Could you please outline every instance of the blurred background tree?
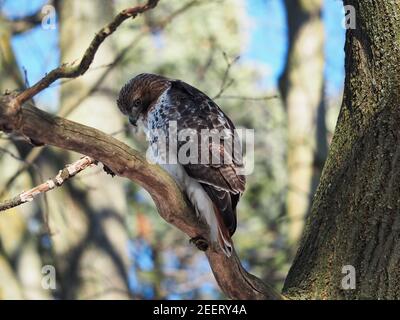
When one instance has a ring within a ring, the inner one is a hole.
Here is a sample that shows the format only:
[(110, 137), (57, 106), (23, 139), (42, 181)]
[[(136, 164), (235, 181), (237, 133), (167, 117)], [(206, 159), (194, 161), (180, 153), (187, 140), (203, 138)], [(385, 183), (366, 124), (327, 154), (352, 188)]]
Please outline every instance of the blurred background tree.
[[(289, 44), (285, 68), (280, 78), (280, 88), (287, 115), (287, 171), (288, 177), (287, 196), (288, 235), (290, 243), (295, 249), (303, 228), (305, 216), (308, 212), (315, 187), (313, 178), (318, 181), (327, 151), (324, 112), (324, 90), (323, 86), (324, 78), (324, 27), (322, 19), (322, 0), (304, 0), (296, 1), (284, 0), (287, 16)], [(317, 135), (318, 125), (321, 132)]]
[[(238, 126), (255, 130), (255, 172), (248, 177), (247, 189), (239, 208), (239, 227), (234, 239), (240, 257), (250, 271), (280, 289), (289, 267), (314, 187), (326, 155), (326, 145), (335, 124), (343, 83), (343, 51), (344, 31), (341, 27), (341, 2), (332, 0), (318, 1), (248, 0), (170, 0), (160, 2), (156, 10), (146, 13), (143, 18), (123, 25), (100, 49), (91, 68), (84, 77), (73, 81), (63, 81), (41, 93), (35, 101), (39, 107), (114, 134), (140, 150), (145, 150), (145, 137), (125, 124), (115, 105), (115, 98), (120, 88), (128, 79), (141, 72), (157, 73), (189, 82), (213, 97)], [(93, 298), (166, 298), (171, 299), (222, 298), (204, 255), (188, 244), (188, 239), (160, 219), (149, 195), (142, 189), (122, 179), (108, 177), (99, 169), (92, 169), (75, 178), (62, 188), (52, 192), (42, 201), (19, 207), (0, 216), (0, 298), (78, 299)], [(33, 25), (22, 33), (13, 31), (15, 20), (38, 12), (47, 1), (3, 0), (1, 4), (0, 90), (22, 88), (26, 81), (33, 83), (59, 63), (72, 62), (80, 57), (96, 31), (118, 11), (133, 4), (127, 0), (58, 0), (48, 4), (56, 6), (57, 18), (56, 29), (46, 29), (41, 24)], [(79, 155), (50, 148), (33, 148), (2, 135), (0, 158), (0, 187), (2, 200), (47, 178)], [(43, 290), (40, 284), (42, 266), (48, 264), (56, 266), (58, 285), (55, 291)]]

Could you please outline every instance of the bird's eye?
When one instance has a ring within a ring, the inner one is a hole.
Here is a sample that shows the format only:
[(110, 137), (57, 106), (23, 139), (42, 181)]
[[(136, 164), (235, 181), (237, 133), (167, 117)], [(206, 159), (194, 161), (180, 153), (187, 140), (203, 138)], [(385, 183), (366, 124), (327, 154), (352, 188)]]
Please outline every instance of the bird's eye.
[(136, 99), (134, 102), (135, 107), (139, 107), (141, 104), (141, 99)]

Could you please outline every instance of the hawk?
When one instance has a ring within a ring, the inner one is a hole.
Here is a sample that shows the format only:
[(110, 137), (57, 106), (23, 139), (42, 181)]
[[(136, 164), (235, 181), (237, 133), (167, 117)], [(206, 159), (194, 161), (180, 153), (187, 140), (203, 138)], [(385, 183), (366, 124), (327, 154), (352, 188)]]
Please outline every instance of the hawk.
[[(133, 125), (142, 127), (150, 144), (149, 151), (152, 160), (162, 166), (171, 175), (183, 192), (187, 195), (197, 214), (208, 224), (210, 231), (210, 238), (213, 243), (218, 243), (223, 252), (229, 257), (233, 248), (231, 237), (235, 232), (237, 225), (237, 219), (236, 208), (239, 200), (245, 189), (245, 177), (240, 170), (243, 166), (241, 155), (241, 148), (237, 148), (238, 137), (233, 123), (212, 99), (196, 88), (182, 81), (170, 79), (163, 76), (148, 73), (138, 75), (130, 80), (120, 91), (117, 103), (120, 110), (123, 114), (129, 117), (129, 122)], [(175, 125), (178, 136), (183, 132), (190, 132), (189, 138), (184, 141), (172, 139), (170, 134), (171, 124)], [(217, 140), (209, 137), (204, 138), (201, 133), (208, 130), (214, 132), (224, 132)], [(166, 154), (175, 156), (176, 161), (165, 161)], [(162, 140), (166, 146), (166, 152), (162, 152)], [(181, 159), (183, 154), (188, 157), (189, 161)], [(233, 145), (225, 142), (235, 140)], [(206, 161), (200, 157), (206, 154)], [(164, 135), (166, 139), (161, 139), (159, 135)], [(193, 154), (187, 155), (187, 151)]]

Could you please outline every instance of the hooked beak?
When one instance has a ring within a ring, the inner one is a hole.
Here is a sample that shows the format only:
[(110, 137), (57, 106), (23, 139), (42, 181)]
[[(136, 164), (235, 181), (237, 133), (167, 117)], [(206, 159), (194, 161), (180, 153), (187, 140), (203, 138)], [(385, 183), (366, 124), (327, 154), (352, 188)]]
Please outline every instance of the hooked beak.
[(132, 112), (129, 116), (129, 121), (133, 126), (137, 126), (137, 121), (141, 112), (141, 108), (139, 108), (134, 111), (136, 112)]
[(135, 108), (132, 110), (130, 115), (129, 116), (129, 121), (133, 126), (137, 126), (137, 122), (145, 106), (141, 105), (139, 107)]
[(137, 120), (138, 116), (136, 115), (132, 116), (131, 114), (129, 117), (129, 121), (131, 125), (136, 126), (137, 126)]

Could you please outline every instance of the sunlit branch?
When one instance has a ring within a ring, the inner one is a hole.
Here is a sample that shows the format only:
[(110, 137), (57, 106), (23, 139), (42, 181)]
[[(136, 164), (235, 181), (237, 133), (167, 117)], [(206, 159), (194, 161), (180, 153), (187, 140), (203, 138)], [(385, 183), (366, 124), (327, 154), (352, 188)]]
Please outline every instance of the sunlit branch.
[(49, 191), (64, 184), (68, 180), (79, 172), (96, 163), (97, 162), (93, 159), (87, 156), (80, 159), (72, 164), (68, 165), (62, 170), (52, 179), (50, 179), (43, 183), (27, 191), (21, 193), (17, 196), (9, 200), (0, 203), (0, 211), (4, 211), (23, 204), (29, 202), (33, 201), (35, 197), (39, 195)]

